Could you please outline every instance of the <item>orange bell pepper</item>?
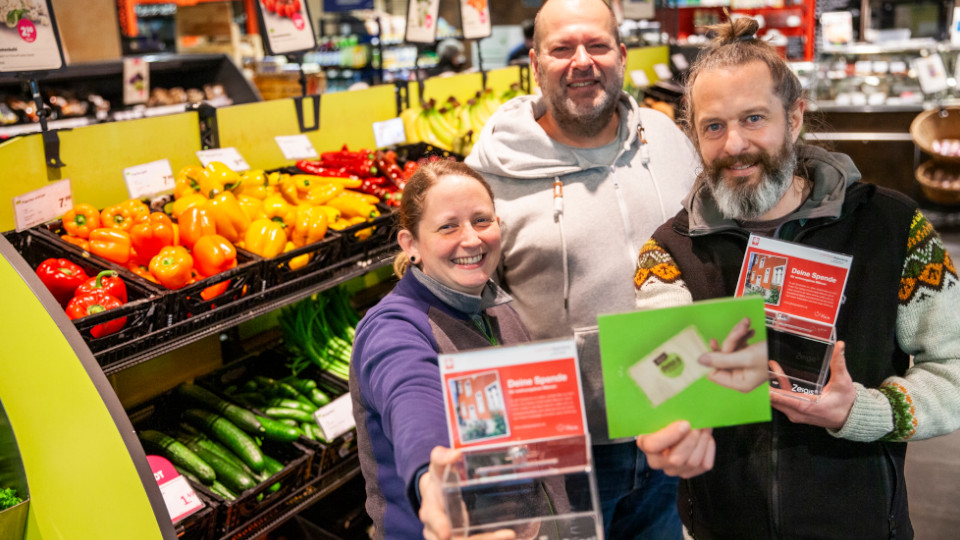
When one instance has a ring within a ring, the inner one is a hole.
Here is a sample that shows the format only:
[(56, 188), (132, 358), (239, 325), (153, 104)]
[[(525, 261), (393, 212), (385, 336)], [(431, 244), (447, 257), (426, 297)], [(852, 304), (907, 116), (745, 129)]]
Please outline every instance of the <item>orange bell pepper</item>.
[(142, 278), (155, 283), (159, 283), (159, 281), (150, 273), (148, 264), (143, 264), (132, 260), (127, 262), (126, 268), (133, 273)]
[(245, 234), (245, 249), (266, 258), (272, 258), (282, 253), (287, 242), (287, 237), (283, 224), (269, 219), (264, 218), (253, 222), (247, 230)]
[(67, 234), (84, 239), (89, 237), (91, 231), (100, 227), (100, 211), (90, 204), (84, 203), (80, 203), (75, 205), (68, 211), (64, 215), (62, 219), (62, 227)]
[(296, 220), (293, 230), (290, 236), (290, 240), (299, 247), (319, 241), (325, 236), (328, 226), (328, 224), (325, 212), (313, 206), (302, 206), (298, 208)]
[(67, 242), (75, 245), (86, 251), (89, 251), (89, 240), (75, 236), (69, 235), (61, 235), (61, 239)]
[(287, 227), (292, 229), (296, 221), (297, 207), (288, 203), (281, 195), (275, 194), (267, 197), (263, 202), (263, 211), (266, 218), (280, 222)]
[(146, 219), (151, 213), (149, 206), (139, 199), (130, 199), (121, 203), (120, 204), (132, 210), (133, 222), (135, 224)]
[(173, 218), (179, 220), (179, 215), (186, 210), (192, 207), (201, 205), (206, 202), (208, 198), (198, 193), (193, 193), (184, 196), (176, 200), (171, 207), (170, 213)]
[(238, 195), (237, 199), (241, 207), (250, 220), (252, 222), (265, 217), (262, 207), (263, 207), (263, 203), (261, 199), (246, 195)]
[(216, 234), (217, 231), (215, 222), (211, 214), (205, 207), (194, 206), (181, 213), (178, 218), (178, 224), (180, 228), (180, 243), (188, 248), (192, 249), (197, 240), (203, 236), (207, 235)]
[(89, 238), (90, 252), (96, 255), (121, 265), (126, 265), (131, 256), (131, 239), (130, 235), (127, 231), (114, 228), (101, 227), (92, 231)]
[(230, 192), (224, 192), (204, 203), (203, 208), (209, 211), (216, 225), (217, 233), (231, 242), (240, 241), (250, 223), (250, 219), (243, 210), (234, 194)]
[(194, 261), (188, 250), (182, 246), (165, 246), (151, 260), (149, 264), (150, 273), (155, 277), (160, 284), (169, 289), (177, 290), (183, 287), (191, 281)]
[(237, 266), (237, 250), (230, 241), (219, 234), (202, 236), (194, 245), (193, 250), (196, 271), (203, 276), (211, 276)]
[(326, 183), (317, 183), (304, 194), (303, 199), (307, 204), (316, 205), (322, 205), (344, 192), (343, 188), (340, 184)]
[(205, 288), (201, 291), (200, 295), (203, 300), (209, 300), (223, 294), (229, 287), (231, 280), (225, 280), (221, 282)]
[(162, 248), (176, 243), (176, 233), (171, 219), (165, 214), (161, 212), (153, 212), (147, 218), (133, 226), (130, 231), (131, 242), (136, 254), (136, 261), (147, 264)]
[(203, 168), (196, 165), (187, 165), (179, 170), (175, 177), (175, 181), (174, 198), (178, 200), (188, 195), (200, 193), (200, 184), (199, 180), (203, 173)]
[(135, 222), (135, 219), (139, 214), (136, 209), (130, 206), (121, 203), (102, 209), (100, 216), (101, 227), (112, 228), (125, 231), (129, 231), (132, 226)]

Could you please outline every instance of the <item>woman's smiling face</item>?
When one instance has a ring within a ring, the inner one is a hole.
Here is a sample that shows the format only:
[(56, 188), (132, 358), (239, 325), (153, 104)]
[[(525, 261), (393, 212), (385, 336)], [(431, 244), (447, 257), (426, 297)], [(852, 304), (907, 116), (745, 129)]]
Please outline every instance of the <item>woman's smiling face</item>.
[(484, 186), (475, 179), (467, 176), (449, 174), (440, 177), (435, 185), (428, 190), (424, 200), (423, 211), (416, 237), (408, 230), (400, 230), (398, 240), (405, 252), (416, 260), (425, 274), (451, 288), (458, 291), (476, 295), (480, 294), (499, 263), (501, 251), (501, 239), (499, 221), (495, 213), (493, 202)]

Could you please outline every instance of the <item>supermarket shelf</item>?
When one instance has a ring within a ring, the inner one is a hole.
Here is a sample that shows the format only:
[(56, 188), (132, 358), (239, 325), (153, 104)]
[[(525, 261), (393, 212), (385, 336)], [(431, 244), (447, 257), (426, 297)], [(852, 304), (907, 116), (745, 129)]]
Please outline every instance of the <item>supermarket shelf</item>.
[(353, 455), (306, 485), (255, 518), (223, 536), (220, 540), (250, 540), (264, 537), (270, 532), (312, 505), (335, 491), (360, 473), (359, 457)]
[[(98, 353), (96, 357), (120, 355), (122, 359), (103, 366), (104, 375), (109, 376), (208, 336), (216, 334), (226, 329), (307, 297), (315, 293), (332, 288), (349, 280), (390, 264), (396, 248), (391, 244), (362, 255), (357, 256), (339, 265), (324, 280), (277, 295), (268, 290), (250, 296), (237, 305), (237, 310), (227, 315), (217, 311), (197, 315), (173, 326), (144, 335), (133, 343), (125, 343)], [(128, 355), (123, 352), (128, 349), (132, 351)], [(135, 348), (142, 344), (146, 348)]]

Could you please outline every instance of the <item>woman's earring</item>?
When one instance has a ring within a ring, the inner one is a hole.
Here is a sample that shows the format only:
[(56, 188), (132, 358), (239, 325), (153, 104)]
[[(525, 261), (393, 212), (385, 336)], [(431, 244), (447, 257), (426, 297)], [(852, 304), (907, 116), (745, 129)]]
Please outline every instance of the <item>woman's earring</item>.
[(409, 260), (411, 264), (416, 264), (417, 262), (417, 257), (415, 256), (411, 256), (410, 255)]

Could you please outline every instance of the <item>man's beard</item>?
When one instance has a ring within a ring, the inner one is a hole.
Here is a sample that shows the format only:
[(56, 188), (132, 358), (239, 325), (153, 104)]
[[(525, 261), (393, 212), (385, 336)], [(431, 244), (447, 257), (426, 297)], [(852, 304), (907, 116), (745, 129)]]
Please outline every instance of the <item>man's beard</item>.
[[(597, 135), (609, 125), (610, 120), (617, 108), (621, 89), (623, 85), (623, 70), (618, 70), (615, 76), (610, 79), (604, 87), (604, 95), (602, 100), (598, 105), (578, 107), (569, 101), (565, 93), (566, 85), (562, 82), (556, 87), (544, 93), (552, 115), (558, 126), (565, 132), (576, 133), (578, 137), (592, 137)], [(545, 80), (545, 75), (542, 71), (542, 63), (538, 65), (540, 80)]]
[[(709, 164), (704, 164), (703, 169), (698, 175), (698, 179), (705, 182), (709, 187), (720, 211), (727, 219), (742, 220), (755, 220), (774, 208), (792, 184), (797, 164), (797, 156), (795, 147), (789, 139), (785, 139), (783, 144), (776, 155), (771, 155), (765, 151), (718, 159)], [(723, 180), (722, 171), (737, 163), (756, 163), (760, 168), (761, 179), (754, 184), (748, 183), (749, 178), (732, 182)]]

